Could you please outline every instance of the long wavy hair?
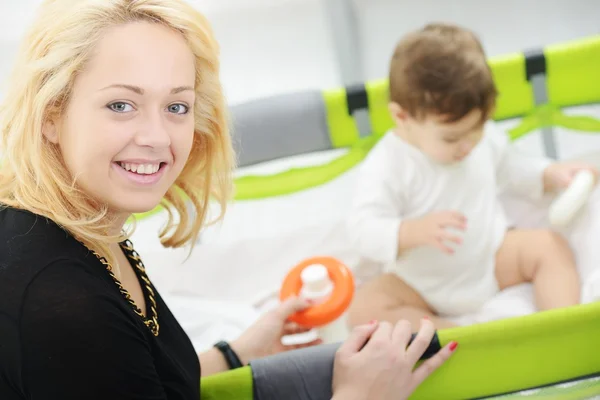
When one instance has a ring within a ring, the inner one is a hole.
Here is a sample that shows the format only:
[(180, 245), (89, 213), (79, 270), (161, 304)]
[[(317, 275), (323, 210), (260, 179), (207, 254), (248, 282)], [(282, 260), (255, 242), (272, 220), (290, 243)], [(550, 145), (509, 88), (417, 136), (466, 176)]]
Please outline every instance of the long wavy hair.
[(97, 203), (82, 191), (68, 171), (58, 148), (43, 137), (42, 128), (45, 122), (64, 113), (71, 97), (74, 80), (80, 71), (84, 70), (96, 45), (106, 31), (112, 27), (138, 21), (145, 21), (162, 25), (180, 33), (184, 37), (195, 57), (196, 78), (195, 131), (191, 153), (182, 172), (161, 202), (168, 213), (168, 223), (159, 234), (164, 247), (180, 247), (195, 243), (201, 229), (207, 222), (210, 202), (215, 199), (220, 209), (214, 221), (222, 217), (232, 192), (232, 172), (235, 161), (227, 122), (225, 102), (219, 75), (219, 49), (210, 26), (203, 15), (183, 0), (46, 0), (42, 5), (19, 50), (13, 72), (8, 82), (4, 103), (0, 105), (0, 128), (2, 151), (0, 174), (0, 203), (29, 211), (53, 220), (85, 245), (110, 259), (109, 244), (129, 236), (132, 231), (116, 236), (109, 234), (113, 221), (105, 205)]

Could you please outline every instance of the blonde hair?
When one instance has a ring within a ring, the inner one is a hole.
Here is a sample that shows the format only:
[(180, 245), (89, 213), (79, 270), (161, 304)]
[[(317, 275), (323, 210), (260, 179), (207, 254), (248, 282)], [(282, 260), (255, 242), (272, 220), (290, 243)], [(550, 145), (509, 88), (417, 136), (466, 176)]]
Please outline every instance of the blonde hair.
[(195, 56), (196, 77), (195, 132), (191, 154), (182, 172), (161, 203), (168, 212), (168, 224), (159, 234), (164, 247), (181, 247), (187, 244), (193, 245), (206, 222), (210, 200), (214, 197), (221, 209), (216, 220), (222, 217), (232, 191), (231, 173), (234, 166), (234, 157), (226, 118), (225, 103), (219, 76), (218, 47), (208, 22), (198, 11), (182, 0), (45, 0), (20, 49), (4, 102), (0, 107), (0, 128), (3, 151), (3, 158), (0, 173), (0, 203), (29, 211), (53, 220), (85, 245), (110, 260), (109, 243), (123, 239), (128, 235), (110, 236), (111, 219), (105, 206), (97, 203), (78, 188), (66, 167), (57, 147), (44, 138), (42, 131), (44, 122), (63, 113), (70, 99), (74, 80), (79, 72), (84, 69), (96, 45), (106, 30), (115, 26), (138, 21), (145, 21), (160, 24), (181, 33)]

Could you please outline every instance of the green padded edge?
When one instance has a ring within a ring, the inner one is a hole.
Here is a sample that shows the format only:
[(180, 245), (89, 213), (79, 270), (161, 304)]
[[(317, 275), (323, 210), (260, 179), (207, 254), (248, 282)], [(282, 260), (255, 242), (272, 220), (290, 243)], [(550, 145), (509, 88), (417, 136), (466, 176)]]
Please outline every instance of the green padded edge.
[(250, 365), (240, 368), (202, 378), (200, 387), (202, 400), (253, 400), (253, 377)]
[(326, 118), (330, 136), (331, 143), (333, 148), (349, 147), (359, 140), (360, 134), (352, 116), (348, 114), (348, 107), (345, 87), (335, 89), (325, 90), (322, 92), (326, 110)]
[(383, 134), (393, 127), (394, 123), (389, 111), (388, 105), (389, 103), (389, 79), (381, 79), (366, 82), (365, 86), (367, 93), (369, 109), (369, 113), (372, 131), (376, 134)]
[(494, 57), (487, 60), (499, 93), (497, 99), (496, 109), (493, 119), (500, 120), (520, 116), (533, 111), (535, 105), (532, 87), (530, 83), (526, 80), (525, 63), (525, 57), (523, 53), (514, 54)]
[(600, 102), (600, 35), (558, 44), (548, 45), (544, 50), (547, 68), (547, 80), (549, 103), (559, 106), (570, 106), (591, 103)]
[(239, 200), (257, 199), (290, 194), (324, 184), (340, 176), (359, 164), (381, 137), (373, 135), (360, 139), (347, 153), (336, 159), (322, 165), (292, 169), (276, 174), (267, 176), (255, 175), (244, 176), (235, 180), (236, 191), (234, 199)]
[(590, 375), (600, 372), (600, 364), (598, 360), (597, 341), (600, 336), (600, 302), (582, 305), (535, 313), (527, 316), (512, 318), (474, 325), (441, 330), (437, 332), (442, 346), (454, 340), (459, 343), (458, 349), (448, 362), (430, 376), (415, 392), (411, 399), (461, 399), (485, 397), (537, 387)]

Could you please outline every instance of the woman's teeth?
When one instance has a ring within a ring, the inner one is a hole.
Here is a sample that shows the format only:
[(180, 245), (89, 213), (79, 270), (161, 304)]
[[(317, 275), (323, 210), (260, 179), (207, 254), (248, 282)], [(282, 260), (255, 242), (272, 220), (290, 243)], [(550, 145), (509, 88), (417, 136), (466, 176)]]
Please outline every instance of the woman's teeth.
[(153, 174), (157, 172), (160, 168), (160, 164), (139, 164), (125, 163), (119, 162), (119, 165), (126, 170), (132, 172), (140, 174)]

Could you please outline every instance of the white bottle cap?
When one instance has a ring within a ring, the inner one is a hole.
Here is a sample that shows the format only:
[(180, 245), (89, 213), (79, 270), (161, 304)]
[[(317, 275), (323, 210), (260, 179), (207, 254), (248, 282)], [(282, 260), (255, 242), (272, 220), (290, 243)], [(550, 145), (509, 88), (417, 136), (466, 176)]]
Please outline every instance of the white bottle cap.
[(313, 300), (318, 300), (329, 296), (333, 289), (333, 285), (331, 281), (326, 267), (320, 264), (313, 264), (303, 269), (301, 273), (301, 278), (303, 285), (301, 295), (305, 298)]

